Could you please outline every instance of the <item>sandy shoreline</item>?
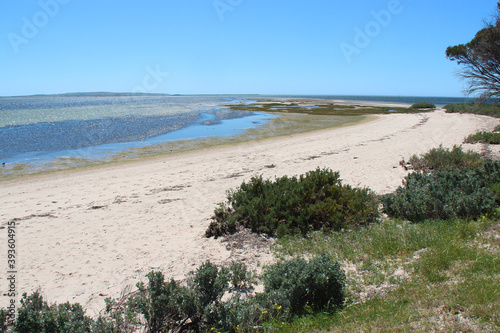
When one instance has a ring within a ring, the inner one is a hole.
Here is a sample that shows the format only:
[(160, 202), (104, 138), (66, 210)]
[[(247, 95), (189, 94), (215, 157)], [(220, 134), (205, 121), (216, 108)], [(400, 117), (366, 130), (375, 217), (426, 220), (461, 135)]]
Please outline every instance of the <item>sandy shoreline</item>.
[[(167, 277), (180, 278), (206, 260), (219, 264), (246, 258), (251, 264), (268, 262), (272, 258), (269, 252), (256, 249), (229, 251), (221, 240), (205, 239), (203, 235), (216, 204), (225, 199), (225, 191), (236, 187), (254, 175), (262, 174), (266, 177), (300, 174), (318, 167), (326, 167), (340, 171), (341, 178), (351, 185), (368, 186), (379, 193), (391, 192), (400, 185), (406, 173), (398, 164), (400, 160), (442, 144), (447, 147), (462, 143), (464, 137), (478, 130), (490, 130), (499, 123), (497, 119), (465, 114), (445, 114), (442, 110), (431, 113), (382, 115), (372, 121), (353, 126), (207, 149), (101, 168), (57, 173), (0, 183), (0, 226), (6, 226), (11, 219), (17, 218), (18, 279), (17, 286), (18, 292), (30, 292), (40, 287), (50, 302), (79, 302), (93, 314), (103, 308), (105, 297), (118, 297), (122, 289), (139, 281), (152, 269), (161, 270)], [(7, 272), (7, 239), (5, 228), (0, 230), (0, 240), (3, 256), (1, 267), (3, 272)], [(7, 285), (5, 279), (0, 279), (0, 306), (5, 307), (9, 299), (4, 295)]]

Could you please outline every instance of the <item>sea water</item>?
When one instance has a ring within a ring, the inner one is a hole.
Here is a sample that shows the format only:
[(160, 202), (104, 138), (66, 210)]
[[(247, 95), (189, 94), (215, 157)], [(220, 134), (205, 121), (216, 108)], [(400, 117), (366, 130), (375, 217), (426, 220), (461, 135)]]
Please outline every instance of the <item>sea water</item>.
[(43, 164), (59, 158), (72, 158), (101, 159), (129, 149), (179, 140), (192, 140), (211, 137), (224, 137), (233, 136), (243, 133), (246, 129), (261, 125), (275, 116), (269, 114), (243, 111), (235, 111), (223, 106), (224, 103), (250, 103), (251, 99), (242, 97), (218, 96), (132, 96), (42, 97), (0, 98), (0, 163), (13, 164)]
[(128, 150), (163, 144), (183, 140), (195, 140), (218, 137), (232, 137), (242, 134), (248, 129), (263, 125), (275, 116), (267, 113), (231, 110), (223, 104), (249, 103), (263, 97), (336, 99), (356, 101), (370, 101), (415, 104), (415, 102), (428, 101), (440, 106), (447, 104), (469, 101), (459, 98), (373, 96), (315, 96), (311, 95), (249, 96), (240, 95), (188, 96), (148, 95), (144, 96), (102, 95), (97, 94), (84, 96), (74, 95), (0, 98), (0, 162), (8, 167), (18, 164), (40, 167), (61, 159), (73, 159), (102, 160), (114, 155)]
[(422, 102), (428, 102), (434, 104), (439, 108), (449, 104), (464, 103), (471, 103), (475, 101), (473, 98), (459, 97), (439, 97), (431, 96), (427, 97), (421, 96), (387, 96), (355, 95), (280, 95), (279, 98), (305, 98), (320, 99), (339, 100), (367, 102), (376, 102), (391, 103), (413, 105), (411, 104)]

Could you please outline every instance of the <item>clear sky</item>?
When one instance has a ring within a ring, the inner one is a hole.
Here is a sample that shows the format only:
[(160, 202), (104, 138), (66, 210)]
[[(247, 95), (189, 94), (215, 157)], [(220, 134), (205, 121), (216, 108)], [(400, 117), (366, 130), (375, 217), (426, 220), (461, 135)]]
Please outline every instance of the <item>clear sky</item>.
[(461, 96), (465, 84), (456, 77), (457, 65), (446, 59), (445, 52), (447, 46), (468, 42), (495, 12), (497, 0), (39, 0), (0, 0), (0, 96), (100, 91), (119, 92), (137, 91), (174, 94), (312, 94), (335, 95), (456, 96)]

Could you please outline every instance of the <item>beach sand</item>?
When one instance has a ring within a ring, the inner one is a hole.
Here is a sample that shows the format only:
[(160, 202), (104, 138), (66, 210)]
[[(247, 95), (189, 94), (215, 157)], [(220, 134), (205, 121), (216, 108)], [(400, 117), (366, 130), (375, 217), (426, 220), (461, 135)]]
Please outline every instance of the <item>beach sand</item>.
[[(478, 130), (492, 130), (499, 120), (487, 117), (463, 114), (447, 114), (441, 110), (432, 113), (384, 115), (358, 125), (201, 150), (109, 166), (23, 178), (0, 183), (0, 224), (4, 228), (10, 220), (16, 219), (17, 277), (16, 292), (29, 294), (39, 288), (49, 302), (79, 302), (93, 316), (103, 309), (105, 297), (118, 297), (124, 288), (145, 280), (145, 275), (152, 270), (161, 270), (167, 278), (181, 279), (207, 259), (219, 265), (235, 260), (244, 261), (254, 266), (272, 262), (273, 258), (264, 241), (255, 236), (252, 242), (231, 247), (224, 240), (203, 238), (216, 204), (225, 200), (226, 190), (234, 188), (252, 176), (261, 174), (266, 177), (301, 174), (321, 166), (339, 171), (344, 182), (357, 186), (368, 186), (381, 195), (397, 189), (406, 173), (398, 161), (442, 144), (447, 147), (462, 143), (464, 137)], [(7, 272), (7, 229), (2, 228), (0, 234), (2, 272)], [(9, 299), (5, 294), (7, 283), (4, 277), (0, 279), (2, 294), (0, 306), (7, 306)]]

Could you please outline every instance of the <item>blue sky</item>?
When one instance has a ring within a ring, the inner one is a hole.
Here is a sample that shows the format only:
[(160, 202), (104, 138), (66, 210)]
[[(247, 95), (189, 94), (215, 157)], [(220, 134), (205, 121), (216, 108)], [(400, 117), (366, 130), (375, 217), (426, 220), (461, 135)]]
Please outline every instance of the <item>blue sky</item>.
[(123, 92), (137, 91), (174, 94), (222, 94), (226, 93), (356, 95), (437, 96), (462, 96), (464, 84), (455, 76), (459, 67), (445, 58), (445, 47), (470, 41), (488, 18), (495, 13), (497, 0), (223, 0), (0, 0), (0, 96), (100, 91)]

